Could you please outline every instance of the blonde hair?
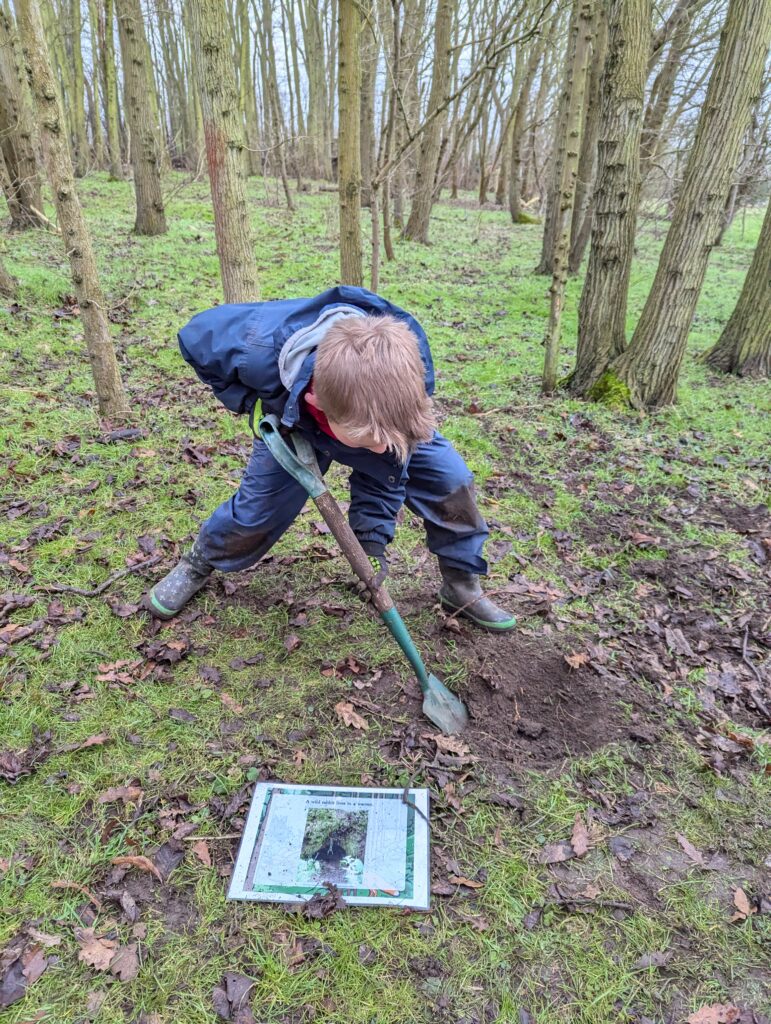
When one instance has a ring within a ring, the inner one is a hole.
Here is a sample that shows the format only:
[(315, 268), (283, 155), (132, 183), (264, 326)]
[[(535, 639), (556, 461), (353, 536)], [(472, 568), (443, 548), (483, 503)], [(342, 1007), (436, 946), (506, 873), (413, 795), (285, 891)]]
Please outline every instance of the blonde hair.
[(436, 426), (431, 401), (425, 391), (425, 368), (420, 356), (416, 336), (404, 322), (391, 315), (362, 317), (349, 316), (333, 324), (318, 346), (313, 379), (314, 392), (328, 419), (337, 423), (354, 439), (371, 437), (377, 445), (385, 444), (403, 463), (419, 443), (429, 441)]

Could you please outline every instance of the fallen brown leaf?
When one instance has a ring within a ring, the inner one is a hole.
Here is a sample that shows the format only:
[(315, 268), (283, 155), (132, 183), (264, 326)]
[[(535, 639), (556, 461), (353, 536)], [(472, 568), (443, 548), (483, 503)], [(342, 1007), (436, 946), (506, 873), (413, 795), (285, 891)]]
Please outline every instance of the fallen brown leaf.
[(335, 706), (334, 710), (346, 726), (365, 731), (368, 730), (368, 724), (365, 719), (356, 712), (352, 704), (344, 701), (340, 701)]
[(739, 1020), (741, 1012), (738, 1007), (731, 1004), (712, 1004), (703, 1006), (692, 1014), (687, 1019), (686, 1024), (733, 1024)]
[(585, 665), (588, 664), (590, 659), (588, 654), (583, 652), (573, 652), (573, 653), (564, 655), (564, 659), (569, 666), (573, 669), (576, 670)]
[(97, 734), (89, 737), (84, 741), (77, 743), (67, 744), (57, 750), (58, 754), (83, 750), (95, 746), (102, 745), (110, 741), (111, 737), (107, 734)]
[(148, 872), (154, 875), (159, 881), (163, 881), (162, 875), (154, 863), (148, 857), (140, 855), (134, 855), (132, 856), (120, 856), (112, 858), (111, 863), (116, 866), (125, 865), (131, 867), (135, 867), (140, 870)]
[(110, 973), (123, 982), (127, 982), (133, 980), (137, 975), (139, 971), (138, 947), (136, 943), (132, 943), (126, 946), (122, 946), (118, 948), (110, 962), (109, 967)]
[(309, 919), (323, 919), (328, 917), (336, 911), (345, 909), (347, 905), (345, 900), (337, 887), (331, 883), (324, 883), (327, 893), (317, 893), (302, 904), (301, 911), (302, 915)]
[(453, 754), (462, 757), (468, 756), (470, 752), (468, 747), (463, 741), (456, 737), (452, 736), (446, 736), (442, 734), (425, 733), (422, 736), (430, 739), (434, 742), (438, 750), (444, 753)]
[(78, 958), (82, 962), (100, 971), (107, 970), (118, 946), (118, 941), (96, 937), (93, 928), (76, 929), (76, 937), (81, 947)]
[(579, 858), (585, 855), (589, 848), (589, 834), (580, 812), (575, 815), (574, 825), (571, 837), (571, 843), (575, 856)]
[(678, 833), (676, 837), (679, 844), (690, 860), (696, 865), (700, 867), (705, 867), (705, 862), (703, 854), (695, 848), (686, 837)]
[(126, 802), (138, 803), (143, 794), (143, 790), (138, 786), (120, 786), (110, 788), (100, 795), (98, 799), (98, 803), (102, 804), (114, 802), (121, 800)]
[(562, 841), (557, 843), (545, 845), (538, 854), (538, 862), (544, 864), (548, 864), (559, 863), (573, 858), (575, 855), (572, 844), (566, 841)]
[(756, 908), (751, 904), (747, 895), (740, 886), (734, 891), (733, 898), (734, 905), (738, 910), (731, 918), (731, 922), (747, 920), (752, 914), (756, 913)]
[(35, 945), (27, 949), (24, 953), (22, 959), (22, 972), (28, 986), (34, 984), (42, 975), (48, 967), (49, 962), (44, 953), (41, 945)]
[(465, 876), (451, 875), (448, 878), (448, 882), (455, 885), (460, 885), (474, 889), (478, 889), (483, 887), (484, 883), (466, 878)]
[(42, 946), (47, 947), (53, 947), (59, 945), (62, 941), (62, 937), (57, 935), (53, 935), (45, 933), (34, 928), (29, 928), (29, 936)]
[(192, 845), (192, 851), (199, 860), (207, 867), (211, 867), (212, 865), (211, 855), (207, 844), (204, 840), (200, 840)]
[(226, 692), (222, 692), (220, 695), (220, 699), (225, 706), (235, 714), (242, 714), (244, 710), (243, 706), (238, 703), (235, 699)]

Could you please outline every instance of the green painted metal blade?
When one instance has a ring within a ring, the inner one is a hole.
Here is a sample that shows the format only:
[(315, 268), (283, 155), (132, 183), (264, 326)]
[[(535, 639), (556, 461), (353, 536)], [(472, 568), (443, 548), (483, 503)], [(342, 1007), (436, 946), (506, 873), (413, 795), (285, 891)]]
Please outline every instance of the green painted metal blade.
[(468, 724), (469, 720), (468, 713), (463, 703), (434, 675), (430, 674), (428, 678), (428, 687), (424, 690), (423, 713), (431, 721), (443, 732), (448, 735), (462, 732)]

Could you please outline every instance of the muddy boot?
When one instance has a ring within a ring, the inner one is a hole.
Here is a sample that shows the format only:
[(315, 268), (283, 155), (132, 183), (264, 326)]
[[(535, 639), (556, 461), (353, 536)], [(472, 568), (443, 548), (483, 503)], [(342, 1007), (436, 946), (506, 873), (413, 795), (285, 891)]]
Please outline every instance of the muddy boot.
[(507, 611), (497, 605), (483, 594), (478, 574), (449, 567), (440, 563), (440, 570), (443, 580), (439, 595), (442, 605), (452, 612), (464, 616), (478, 625), (490, 630), (505, 631), (513, 629), (516, 625), (517, 619)]
[(144, 596), (144, 605), (153, 616), (162, 619), (170, 619), (177, 615), (192, 598), (207, 582), (213, 570), (212, 566), (201, 556), (195, 543), (191, 550), (184, 555), (176, 566)]

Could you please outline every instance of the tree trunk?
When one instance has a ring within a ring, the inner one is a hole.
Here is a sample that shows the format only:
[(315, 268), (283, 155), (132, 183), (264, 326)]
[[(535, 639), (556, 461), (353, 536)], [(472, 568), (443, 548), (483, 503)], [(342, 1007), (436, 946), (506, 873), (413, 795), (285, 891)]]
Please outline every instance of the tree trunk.
[(769, 201), (757, 246), (739, 298), (731, 316), (716, 344), (702, 356), (702, 360), (711, 368), (740, 376), (755, 377), (771, 377), (771, 201)]
[(569, 264), (569, 273), (576, 274), (579, 270), (590, 234), (594, 202), (593, 195), (597, 150), (601, 100), (600, 82), (607, 50), (608, 28), (605, 10), (599, 4), (595, 12), (596, 26), (592, 43), (591, 66), (587, 89), (586, 110), (582, 134), (575, 199), (572, 218)]
[(714, 68), (706, 95), (680, 193), (655, 276), (654, 281), (628, 350), (612, 364), (610, 371), (628, 387), (631, 404), (649, 410), (672, 403), (676, 397), (676, 385), (691, 323), (739, 154), (740, 145), (760, 89), (766, 54), (771, 40), (771, 1), (731, 0)]
[(90, 83), (92, 98), (92, 131), (95, 165), (100, 170), (104, 170), (106, 166), (106, 155), (104, 134), (102, 122), (101, 102), (103, 98), (101, 94), (102, 86), (100, 79), (99, 70), (102, 65), (101, 54), (101, 42), (99, 30), (99, 18), (95, 0), (88, 0), (92, 74)]
[(522, 184), (521, 193), (524, 200), (538, 198), (539, 206), (544, 206), (543, 199), (544, 192), (537, 157), (537, 131), (538, 123), (544, 120), (548, 87), (555, 58), (552, 50), (546, 50), (539, 76), (539, 85), (534, 104), (527, 133), (527, 141), (526, 152), (527, 158), (522, 175)]
[(109, 172), (111, 180), (123, 180), (124, 175), (121, 151), (121, 138), (114, 37), (114, 0), (104, 0), (103, 13), (103, 29), (104, 37), (101, 51), (104, 64), (106, 123), (109, 154)]
[(215, 231), (224, 296), (227, 303), (255, 302), (259, 299), (254, 246), (245, 194), (245, 175), (243, 121), (238, 99), (231, 40), (224, 0), (193, 0), (190, 4), (192, 45), (195, 53), (196, 82), (202, 109), (207, 160), (214, 213)]
[(89, 150), (86, 126), (85, 105), (85, 86), (83, 66), (81, 36), (83, 27), (80, 0), (71, 0), (69, 18), (71, 29), (73, 92), (71, 100), (71, 111), (74, 133), (74, 160), (76, 177), (82, 177), (87, 173), (89, 161)]
[(43, 205), (36, 155), (37, 136), (34, 115), (16, 28), (9, 13), (3, 5), (0, 9), (0, 157), (5, 163), (8, 179), (6, 194), (13, 231), (43, 224), (39, 215)]
[(662, 141), (661, 131), (667, 112), (683, 58), (683, 52), (688, 42), (691, 28), (689, 20), (685, 14), (681, 13), (665, 60), (654, 80), (645, 112), (641, 139), (640, 164), (642, 180), (646, 179), (653, 165)]
[(357, 0), (339, 0), (339, 67), (338, 80), (339, 102), (339, 131), (338, 154), (340, 221), (340, 283), (361, 286), (363, 278), (360, 208), (361, 179), (360, 146), (361, 69), (359, 44), (361, 28), (361, 15)]
[(498, 176), (495, 195), (495, 202), (497, 206), (502, 207), (509, 191), (509, 183), (511, 172), (511, 165), (512, 139), (517, 95), (513, 86), (512, 91), (503, 113), (502, 126), (502, 134), (499, 158)]
[(371, 183), (375, 153), (375, 81), (379, 52), (378, 41), (373, 31), (373, 27), (368, 21), (363, 25), (361, 52), (361, 108), (360, 117), (361, 173), (361, 205), (368, 208), (370, 204)]
[(160, 165), (160, 144), (150, 96), (151, 84), (151, 72), (147, 65), (148, 49), (141, 9), (140, 0), (116, 0), (124, 78), (124, 107), (131, 134), (131, 163), (133, 168), (136, 203), (135, 233), (151, 236), (165, 233), (167, 229), (161, 188)]
[(567, 146), (567, 128), (575, 63), (574, 49), (578, 39), (576, 26), (581, 0), (573, 0), (568, 31), (563, 79), (556, 119), (544, 216), (544, 225), (541, 257), (534, 273), (552, 276), (554, 267), (554, 255), (558, 239), (562, 204), (560, 192)]
[(304, 148), (304, 169), (306, 176), (316, 180), (328, 178), (330, 174), (329, 153), (326, 146), (325, 131), (327, 100), (327, 76), (324, 57), (325, 52), (322, 25), (316, 0), (301, 0), (301, 9), (303, 16), (304, 44), (308, 85), (307, 132)]
[(246, 0), (238, 0), (238, 11), (242, 34), (241, 47), (241, 77), (240, 86), (245, 125), (245, 131), (247, 147), (247, 170), (250, 175), (259, 175), (262, 169), (261, 164), (259, 125), (256, 101), (256, 92), (252, 64), (252, 37)]
[(16, 295), (18, 283), (16, 279), (9, 273), (5, 267), (1, 255), (0, 258), (0, 295), (11, 298)]
[(574, 394), (587, 395), (613, 358), (621, 354), (626, 347), (625, 330), (628, 285), (634, 246), (640, 187), (639, 157), (648, 45), (651, 27), (651, 0), (613, 0), (609, 12), (609, 43), (601, 87), (602, 105), (598, 139), (598, 164), (590, 254), (586, 277), (580, 301), (577, 359), (570, 386)]
[(571, 25), (577, 37), (569, 46), (573, 59), (567, 82), (569, 98), (565, 130), (565, 155), (562, 161), (562, 176), (559, 184), (558, 203), (555, 218), (555, 244), (552, 262), (553, 269), (549, 320), (544, 340), (545, 352), (542, 391), (548, 395), (556, 389), (561, 318), (567, 274), (571, 224), (581, 141), (581, 131), (592, 31), (592, 0), (578, 0), (576, 14)]
[(288, 182), (286, 164), (283, 115), (278, 91), (276, 58), (273, 40), (273, 28), (271, 0), (263, 0), (262, 8), (263, 16), (264, 56), (263, 73), (265, 78), (264, 97), (272, 133), (272, 145), (278, 158), (279, 172), (288, 208), (292, 212), (295, 208)]
[[(429, 223), (434, 193), (434, 182), (438, 164), (442, 133), (445, 116), (441, 115), (434, 118), (422, 134), (416, 177), (416, 182), (409, 220), (404, 230), (404, 237), (425, 244), (429, 242)], [(453, 14), (453, 3), (449, 0), (437, 0), (435, 27), (433, 70), (426, 117), (430, 117), (444, 102), (449, 92), (450, 49)]]
[(74, 173), (52, 70), (45, 42), (45, 38), (37, 0), (16, 0), (20, 32), (41, 134), (43, 154), (66, 252), (70, 263), (73, 284), (78, 302), (101, 414), (113, 420), (122, 419), (128, 416), (129, 411), (109, 330), (104, 298), (100, 286), (90, 238), (75, 187)]
[(509, 180), (509, 209), (513, 224), (520, 223), (522, 219), (522, 149), (529, 99), (543, 50), (543, 43), (539, 40), (534, 44), (529, 57), (526, 73), (518, 97), (512, 125), (510, 150), (511, 164)]

